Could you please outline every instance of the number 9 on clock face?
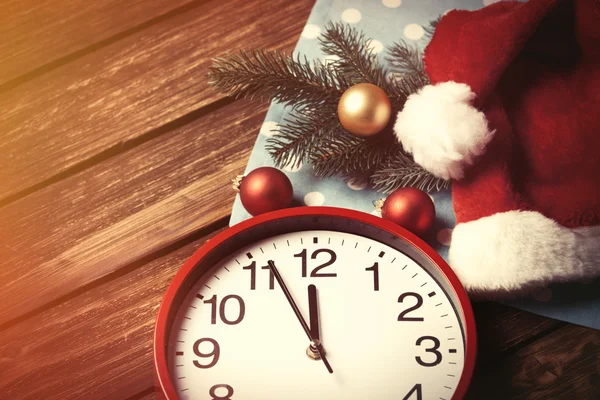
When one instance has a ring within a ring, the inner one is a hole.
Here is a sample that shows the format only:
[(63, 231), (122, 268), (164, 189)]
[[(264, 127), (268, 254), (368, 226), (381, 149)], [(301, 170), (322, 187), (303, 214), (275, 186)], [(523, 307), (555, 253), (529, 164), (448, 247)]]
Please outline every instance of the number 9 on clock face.
[[(475, 359), (475, 335), (472, 311), (463, 289), (450, 269), (439, 256), (423, 242), (409, 233), (376, 217), (353, 211), (322, 207), (309, 207), (280, 211), (251, 219), (229, 229), (202, 247), (182, 268), (167, 291), (158, 316), (155, 338), (155, 363), (160, 385), (168, 399), (229, 400), (256, 399), (390, 399), (413, 400), (462, 398), (469, 383)], [(333, 372), (328, 371), (310, 339), (322, 346), (323, 353)], [(286, 290), (276, 278), (269, 261), (275, 265)], [(310, 298), (308, 286), (312, 284), (317, 296)]]

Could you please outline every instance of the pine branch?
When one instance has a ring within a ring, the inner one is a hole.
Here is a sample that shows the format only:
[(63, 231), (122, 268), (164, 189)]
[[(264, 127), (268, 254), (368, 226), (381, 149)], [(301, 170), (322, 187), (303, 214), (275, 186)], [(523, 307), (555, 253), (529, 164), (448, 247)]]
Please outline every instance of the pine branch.
[(432, 38), (436, 28), (443, 15), (439, 15), (436, 19), (429, 22), (429, 26), (424, 28), (426, 36), (430, 39)]
[(388, 55), (385, 59), (391, 67), (392, 74), (390, 74), (390, 99), (395, 109), (401, 109), (408, 96), (416, 92), (424, 86), (430, 83), (425, 71), (422, 52), (417, 47), (412, 47), (402, 41), (394, 43), (392, 47), (387, 50)]
[(390, 79), (390, 85), (392, 94), (389, 99), (393, 101), (394, 108), (401, 109), (408, 96), (419, 91), (422, 88), (430, 83), (429, 79), (426, 75), (419, 73), (406, 73), (399, 76), (393, 75)]
[(404, 187), (415, 187), (425, 191), (440, 190), (449, 188), (450, 182), (436, 177), (415, 163), (410, 156), (403, 152), (398, 152), (394, 157), (390, 157), (381, 167), (372, 174), (371, 179), (375, 189), (384, 193), (390, 193), (399, 188)]
[(419, 74), (425, 76), (426, 74), (424, 68), (423, 55), (419, 49), (415, 47), (411, 47), (402, 40), (395, 43), (387, 50), (386, 60), (389, 65), (392, 72), (397, 73)]
[(279, 130), (274, 136), (268, 139), (265, 148), (271, 156), (276, 166), (280, 168), (287, 167), (297, 167), (301, 162), (306, 161), (310, 158), (314, 150), (320, 148), (322, 141), (343, 131), (335, 110), (331, 110), (331, 107), (327, 107), (323, 110), (299, 110), (283, 120)]
[[(402, 108), (407, 97), (429, 83), (423, 64), (421, 52), (402, 41), (393, 45), (388, 51), (387, 61), (394, 73), (389, 77), (386, 69), (379, 63), (377, 54), (369, 47), (370, 41), (355, 29), (345, 25), (328, 23), (325, 34), (319, 39), (324, 53), (340, 58), (331, 66), (318, 61), (312, 63), (305, 59), (263, 50), (242, 51), (237, 55), (230, 55), (215, 59), (209, 73), (209, 83), (222, 93), (239, 98), (259, 98), (275, 101), (291, 107), (291, 112), (280, 125), (279, 131), (267, 141), (266, 149), (278, 167), (297, 167), (300, 162), (311, 162), (314, 175), (320, 177), (341, 175), (346, 177), (360, 175), (370, 180), (378, 190), (388, 193), (399, 187), (413, 186), (428, 190), (448, 187), (450, 183), (436, 178), (416, 164), (397, 141), (391, 127), (394, 121), (383, 131), (373, 137), (359, 138), (350, 134), (341, 126), (337, 113), (337, 105), (343, 92), (354, 84), (365, 82), (375, 84), (387, 93), (391, 101), (394, 115)], [(432, 22), (427, 32), (433, 32), (438, 20)]]
[(391, 131), (386, 131), (373, 138), (358, 138), (348, 134), (343, 136), (336, 136), (322, 141), (320, 148), (312, 153), (311, 160), (314, 174), (319, 177), (326, 177), (338, 175), (347, 176), (360, 174), (367, 177), (381, 165), (386, 159), (399, 150), (399, 146), (396, 141), (391, 135)]
[(378, 63), (377, 56), (370, 47), (370, 40), (365, 38), (364, 34), (358, 32), (355, 28), (339, 23), (335, 23), (328, 22), (326, 26), (326, 30), (320, 40), (322, 50), (325, 54), (340, 57), (335, 63), (336, 68), (353, 84), (366, 82), (371, 83), (386, 90), (387, 84), (385, 77), (385, 69)]
[(238, 98), (257, 98), (277, 101), (297, 109), (304, 108), (316, 109), (326, 104), (336, 104), (343, 93), (350, 85), (340, 73), (319, 63), (313, 65), (306, 58), (302, 61), (298, 55), (297, 59), (276, 51), (253, 50), (241, 52), (237, 55), (215, 58), (209, 72), (209, 83), (224, 94)]

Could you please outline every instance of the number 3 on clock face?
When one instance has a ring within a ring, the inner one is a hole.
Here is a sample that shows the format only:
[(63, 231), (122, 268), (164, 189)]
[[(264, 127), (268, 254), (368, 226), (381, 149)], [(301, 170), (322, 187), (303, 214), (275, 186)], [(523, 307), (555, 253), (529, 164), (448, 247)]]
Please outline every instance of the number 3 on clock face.
[[(426, 258), (421, 258), (400, 240), (375, 231), (366, 235), (364, 227), (337, 229), (332, 219), (323, 218), (322, 227), (315, 218), (315, 229), (298, 230), (291, 223), (288, 231), (279, 224), (277, 235), (250, 235), (245, 244), (235, 247), (196, 274), (189, 286), (181, 285), (178, 291), (180, 299), (173, 311), (165, 345), (169, 384), (178, 399), (241, 400), (360, 399), (449, 400), (464, 392), (463, 373), (466, 367), (467, 336), (463, 312), (452, 287)], [(309, 340), (268, 262), (274, 263), (301, 317), (309, 322), (309, 314), (318, 310), (318, 328), (316, 334), (334, 373), (329, 373), (320, 359), (308, 356)], [(310, 311), (308, 285), (315, 285), (319, 304)]]

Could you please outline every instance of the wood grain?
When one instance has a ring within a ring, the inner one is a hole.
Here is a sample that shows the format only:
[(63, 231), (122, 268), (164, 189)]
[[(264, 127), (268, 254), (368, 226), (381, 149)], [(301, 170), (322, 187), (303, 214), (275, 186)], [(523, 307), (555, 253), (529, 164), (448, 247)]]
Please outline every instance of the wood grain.
[(574, 325), (569, 325), (559, 329), (497, 363), (478, 368), (468, 398), (473, 399), (520, 399), (535, 400), (558, 399), (600, 399), (600, 331)]
[(0, 377), (0, 398), (26, 400), (49, 399), (126, 399), (154, 386), (152, 351), (152, 338), (156, 314), (164, 292), (178, 269), (208, 237), (188, 245), (173, 253), (158, 259), (113, 281), (90, 290), (79, 296), (4, 331), (0, 332)]
[(246, 101), (237, 101), (176, 130), (168, 133), (27, 197), (0, 210), (0, 324), (41, 306), (166, 246), (227, 216), (230, 212), (235, 193), (231, 188), (231, 179), (243, 172), (268, 105)]
[(165, 400), (164, 396), (159, 393), (157, 388), (153, 388), (151, 393), (146, 394), (141, 397), (135, 397), (131, 400)]
[(208, 86), (206, 73), (213, 57), (243, 48), (255, 47), (292, 50), (295, 45), (315, 0), (274, 0), (259, 6), (255, 2), (211, 0), (185, 13), (169, 19), (83, 57), (0, 95), (0, 200), (46, 180), (108, 149), (117, 149), (120, 143), (129, 141), (215, 101), (223, 97)]
[(526, 341), (535, 336), (563, 324), (559, 321), (534, 314), (495, 302), (479, 302), (473, 304), (476, 321), (476, 325), (478, 336), (478, 362), (483, 363), (493, 362), (495, 358), (502, 356), (503, 352)]
[(191, 1), (192, 0), (155, 0), (151, 1), (137, 0), (70, 1), (58, 0), (3, 0), (1, 6), (0, 20), (0, 85), (42, 66), (137, 26)]

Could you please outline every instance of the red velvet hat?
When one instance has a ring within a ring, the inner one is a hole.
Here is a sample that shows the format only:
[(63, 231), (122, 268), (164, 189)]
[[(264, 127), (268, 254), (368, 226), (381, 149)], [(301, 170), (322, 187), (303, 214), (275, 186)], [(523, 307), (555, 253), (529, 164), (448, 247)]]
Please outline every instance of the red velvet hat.
[(476, 11), (452, 11), (442, 17), (425, 52), (424, 61), (431, 84), (409, 97), (395, 124), (395, 131), (405, 150), (413, 154), (415, 161), (437, 176), (452, 180), (453, 205), (457, 220), (450, 247), (450, 263), (467, 289), (473, 292), (511, 292), (555, 282), (589, 278), (600, 275), (600, 0), (530, 0), (526, 2), (507, 1), (496, 3)]

